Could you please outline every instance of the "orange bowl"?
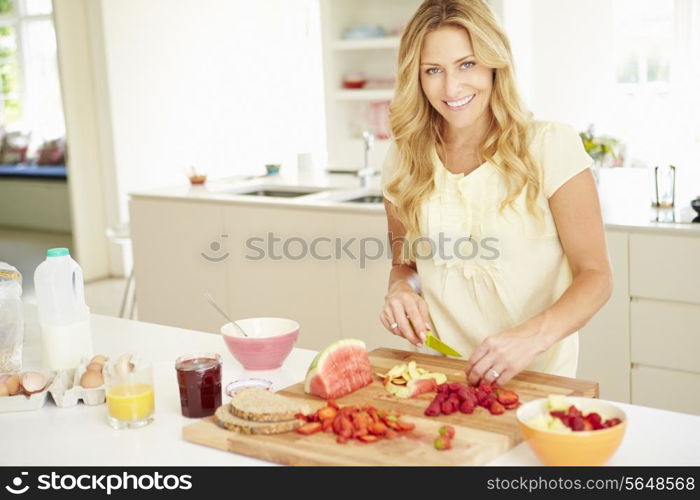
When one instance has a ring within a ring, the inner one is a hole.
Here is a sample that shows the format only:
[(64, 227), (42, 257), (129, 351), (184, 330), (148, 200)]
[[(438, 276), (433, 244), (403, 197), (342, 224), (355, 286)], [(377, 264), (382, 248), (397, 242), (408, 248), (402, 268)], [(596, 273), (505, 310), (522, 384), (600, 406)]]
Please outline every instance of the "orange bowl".
[(627, 417), (621, 409), (607, 401), (591, 398), (567, 396), (572, 403), (585, 414), (595, 411), (599, 412), (604, 419), (619, 418), (623, 422), (613, 427), (591, 431), (565, 432), (541, 429), (528, 424), (534, 418), (548, 413), (547, 398), (533, 400), (521, 406), (517, 411), (516, 415), (520, 431), (524, 439), (542, 463), (553, 466), (597, 466), (605, 464), (613, 455), (622, 441), (627, 425)]

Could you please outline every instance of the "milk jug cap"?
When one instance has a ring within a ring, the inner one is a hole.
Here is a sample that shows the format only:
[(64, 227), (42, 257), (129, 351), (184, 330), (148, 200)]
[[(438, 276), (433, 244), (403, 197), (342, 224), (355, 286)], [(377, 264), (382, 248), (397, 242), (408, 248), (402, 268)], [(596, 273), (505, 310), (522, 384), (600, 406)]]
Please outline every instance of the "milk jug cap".
[(47, 251), (47, 257), (58, 257), (69, 256), (69, 250), (66, 248), (53, 248), (48, 250)]

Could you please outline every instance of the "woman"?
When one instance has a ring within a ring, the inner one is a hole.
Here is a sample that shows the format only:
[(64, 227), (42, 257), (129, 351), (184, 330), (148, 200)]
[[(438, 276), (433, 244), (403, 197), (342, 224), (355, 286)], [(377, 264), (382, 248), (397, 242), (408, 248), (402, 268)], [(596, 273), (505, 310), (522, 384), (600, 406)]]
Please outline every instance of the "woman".
[(429, 329), (468, 358), (467, 381), (504, 384), (524, 369), (571, 377), (577, 375), (578, 331), (607, 301), (613, 287), (598, 199), (588, 157), (574, 128), (560, 123), (533, 121), (517, 94), (509, 41), (483, 0), (426, 0), (410, 21), (401, 39), (396, 93), (390, 107), (390, 122), (394, 141), (385, 160), (382, 183), (393, 255), (388, 291), (380, 319), (386, 329), (419, 346)]

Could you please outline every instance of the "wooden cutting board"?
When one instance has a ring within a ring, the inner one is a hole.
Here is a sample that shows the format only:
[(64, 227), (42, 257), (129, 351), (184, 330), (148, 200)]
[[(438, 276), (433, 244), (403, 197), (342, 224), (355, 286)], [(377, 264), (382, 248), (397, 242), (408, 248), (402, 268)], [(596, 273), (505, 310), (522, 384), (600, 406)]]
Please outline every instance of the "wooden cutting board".
[[(366, 466), (421, 465), (478, 465), (486, 463), (507, 451), (522, 441), (513, 410), (497, 416), (480, 407), (471, 415), (456, 413), (449, 416), (425, 417), (424, 412), (435, 393), (426, 394), (414, 399), (397, 399), (386, 392), (379, 378), (375, 377), (373, 383), (338, 400), (340, 406), (370, 404), (380, 409), (395, 410), (402, 415), (402, 419), (416, 424), (416, 428), (396, 439), (367, 444), (353, 441), (341, 445), (336, 443), (334, 434), (318, 433), (307, 437), (294, 432), (268, 436), (243, 435), (218, 427), (210, 416), (183, 428), (183, 438), (191, 442), (286, 465), (362, 465)], [(598, 397), (598, 383), (531, 372), (522, 372), (504, 387), (518, 392), (522, 402), (554, 394)], [(394, 365), (413, 361), (429, 371), (446, 373), (449, 382), (465, 382), (465, 360), (454, 359), (386, 348), (380, 348), (369, 353), (373, 372), (385, 373)], [(281, 390), (277, 393), (305, 402), (315, 410), (325, 405), (325, 401), (304, 393), (303, 382)], [(439, 427), (445, 423), (456, 427), (456, 435), (452, 442), (453, 449), (446, 451), (435, 450), (433, 443)]]

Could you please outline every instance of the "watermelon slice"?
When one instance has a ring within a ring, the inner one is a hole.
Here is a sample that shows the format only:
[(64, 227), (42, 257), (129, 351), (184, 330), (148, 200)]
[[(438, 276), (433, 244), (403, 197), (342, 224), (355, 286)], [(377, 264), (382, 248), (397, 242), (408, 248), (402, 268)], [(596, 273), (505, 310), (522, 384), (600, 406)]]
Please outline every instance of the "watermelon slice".
[(342, 339), (331, 344), (317, 354), (308, 369), (305, 381), (305, 392), (326, 399), (334, 399), (339, 398), (371, 383), (372, 379), (371, 366), (364, 341), (356, 339)]

